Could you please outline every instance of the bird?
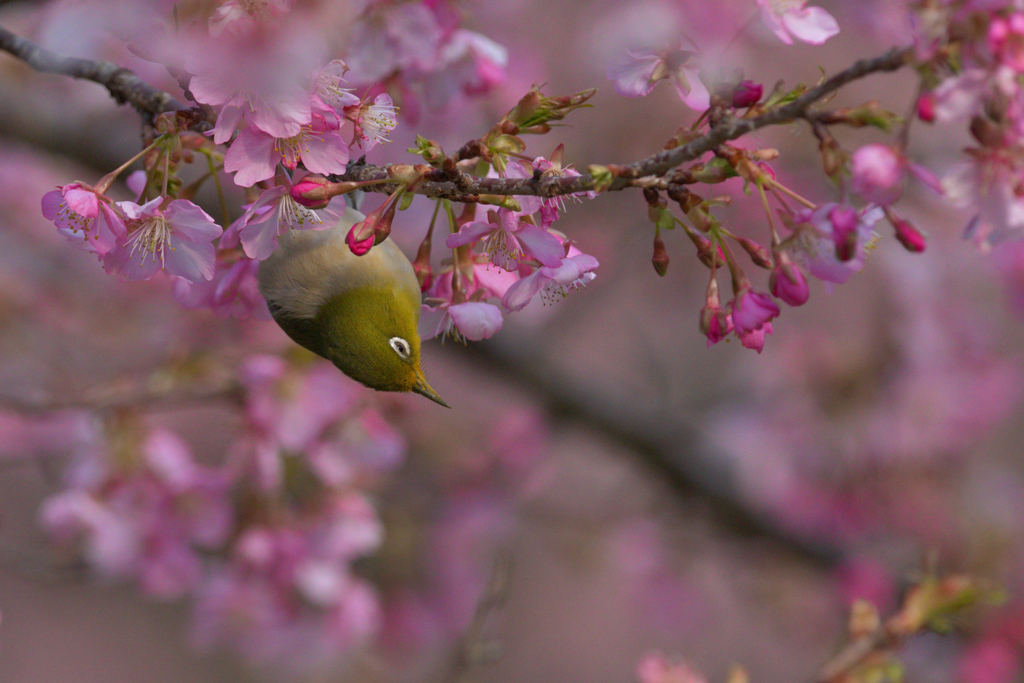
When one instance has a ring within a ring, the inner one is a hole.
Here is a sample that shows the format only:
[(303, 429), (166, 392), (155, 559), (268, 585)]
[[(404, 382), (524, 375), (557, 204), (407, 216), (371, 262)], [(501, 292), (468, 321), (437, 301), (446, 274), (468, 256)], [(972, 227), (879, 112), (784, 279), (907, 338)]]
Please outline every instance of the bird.
[(415, 392), (445, 407), (450, 407), (429, 385), (421, 368), (421, 343), (418, 327), (421, 305), (421, 290), (412, 264), (396, 244), (388, 237), (361, 256), (354, 255), (345, 240), (350, 228), (365, 216), (347, 205), (335, 226), (322, 230), (291, 230), (280, 236), (277, 249), (259, 265), (258, 286), (275, 321), (294, 342), (331, 362), (347, 376), (377, 391)]

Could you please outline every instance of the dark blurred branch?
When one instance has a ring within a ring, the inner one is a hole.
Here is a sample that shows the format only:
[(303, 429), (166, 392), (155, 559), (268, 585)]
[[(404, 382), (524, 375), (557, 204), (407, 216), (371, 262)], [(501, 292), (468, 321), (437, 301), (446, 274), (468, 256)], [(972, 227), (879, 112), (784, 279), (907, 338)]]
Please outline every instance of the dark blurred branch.
[(514, 345), (502, 346), (492, 340), (459, 349), (460, 356), (474, 359), (512, 384), (519, 384), (540, 398), (551, 415), (580, 423), (622, 446), (682, 499), (699, 501), (715, 521), (737, 536), (765, 540), (797, 556), (830, 568), (842, 560), (845, 551), (837, 541), (799, 534), (772, 520), (766, 513), (753, 508), (731, 484), (730, 477), (715, 456), (714, 449), (698, 431), (681, 420), (638, 420), (624, 413), (619, 405), (596, 392), (578, 386), (554, 369), (536, 361), (530, 349)]
[(193, 385), (187, 382), (181, 386), (148, 385), (127, 387), (119, 385), (101, 387), (76, 398), (47, 399), (0, 396), (0, 409), (29, 414), (36, 414), (70, 410), (87, 410), (98, 411), (136, 407), (150, 409), (186, 407), (193, 404), (214, 401), (241, 401), (241, 389), (233, 379), (224, 379), (214, 383)]
[(151, 86), (130, 70), (106, 61), (84, 59), (58, 55), (0, 26), (0, 49), (20, 59), (39, 72), (61, 74), (98, 83), (104, 86), (119, 104), (129, 104), (149, 121), (162, 113), (189, 109), (169, 94)]
[(465, 679), (475, 664), (488, 660), (493, 660), (496, 653), (486, 637), (486, 631), (490, 621), (503, 608), (508, 596), (513, 568), (513, 558), (505, 549), (497, 554), (490, 579), (475, 607), (473, 619), (455, 646), (451, 659), (450, 666), (443, 683), (459, 683)]

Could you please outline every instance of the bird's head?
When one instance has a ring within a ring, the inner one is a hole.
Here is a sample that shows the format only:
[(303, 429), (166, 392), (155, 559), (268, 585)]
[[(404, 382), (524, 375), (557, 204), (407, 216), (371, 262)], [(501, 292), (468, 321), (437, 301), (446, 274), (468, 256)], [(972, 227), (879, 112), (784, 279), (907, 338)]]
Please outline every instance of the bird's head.
[(420, 365), (420, 339), (418, 331), (419, 305), (387, 288), (357, 288), (329, 298), (319, 310), (314, 326), (323, 336), (318, 342), (318, 352), (331, 361), (345, 374), (371, 388), (382, 391), (416, 392), (443, 406), (449, 407), (428, 384)]

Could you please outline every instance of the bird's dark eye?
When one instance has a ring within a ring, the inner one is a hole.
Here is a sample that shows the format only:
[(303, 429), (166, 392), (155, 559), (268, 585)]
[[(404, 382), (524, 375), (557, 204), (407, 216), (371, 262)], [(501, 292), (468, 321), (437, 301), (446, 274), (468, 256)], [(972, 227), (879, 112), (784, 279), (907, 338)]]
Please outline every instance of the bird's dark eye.
[(411, 352), (409, 343), (404, 339), (400, 337), (394, 337), (389, 340), (389, 344), (400, 357), (404, 359), (409, 358)]

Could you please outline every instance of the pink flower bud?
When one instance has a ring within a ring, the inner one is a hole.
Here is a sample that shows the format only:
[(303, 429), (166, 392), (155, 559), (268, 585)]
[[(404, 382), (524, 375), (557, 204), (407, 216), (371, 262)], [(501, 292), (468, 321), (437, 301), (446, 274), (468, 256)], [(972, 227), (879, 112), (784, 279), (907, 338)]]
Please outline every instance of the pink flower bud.
[(731, 316), (727, 310), (705, 306), (701, 311), (700, 324), (700, 329), (707, 339), (707, 347), (717, 343), (726, 337), (732, 331), (733, 327)]
[(327, 206), (332, 196), (328, 191), (328, 187), (331, 183), (324, 176), (307, 176), (290, 187), (290, 195), (292, 199), (301, 205), (313, 209), (318, 209)]
[(926, 240), (922, 233), (908, 221), (904, 219), (896, 219), (893, 223), (897, 240), (909, 251), (916, 253), (924, 252), (926, 246)]
[(934, 95), (930, 93), (925, 93), (918, 99), (916, 108), (918, 118), (927, 123), (931, 123), (935, 121), (936, 116)]
[(767, 269), (772, 267), (771, 257), (768, 251), (763, 246), (752, 240), (740, 237), (735, 239), (740, 245), (749, 255), (756, 266)]
[(700, 330), (707, 338), (707, 347), (715, 344), (725, 338), (733, 329), (732, 318), (727, 306), (723, 311), (720, 304), (717, 281), (712, 274), (708, 286), (706, 296), (706, 303), (700, 314)]
[(374, 236), (374, 245), (378, 245), (388, 237), (391, 231), (392, 224), (397, 206), (397, 201), (390, 201), (387, 205), (386, 209), (380, 217), (373, 230)]
[(785, 253), (778, 253), (776, 267), (772, 270), (769, 280), (770, 293), (791, 306), (801, 306), (808, 300), (810, 292), (805, 276), (799, 268), (789, 260)]
[(737, 293), (733, 309), (732, 318), (737, 334), (741, 334), (758, 330), (781, 313), (779, 307), (767, 293), (756, 291), (746, 287)]
[(433, 280), (433, 272), (430, 261), (431, 251), (431, 236), (429, 232), (419, 246), (416, 258), (412, 264), (415, 272), (422, 292), (426, 292), (431, 287)]
[(364, 255), (374, 246), (375, 236), (373, 223), (374, 215), (372, 213), (362, 221), (353, 225), (346, 237), (346, 241), (352, 253), (358, 256)]
[(761, 100), (763, 93), (763, 85), (749, 80), (743, 80), (736, 88), (733, 93), (732, 106), (736, 108), (744, 108), (752, 106)]
[(851, 189), (868, 201), (883, 206), (891, 204), (901, 196), (906, 165), (905, 160), (890, 147), (880, 144), (869, 144), (858, 149), (851, 157), (852, 176)]

